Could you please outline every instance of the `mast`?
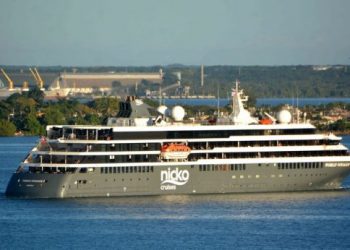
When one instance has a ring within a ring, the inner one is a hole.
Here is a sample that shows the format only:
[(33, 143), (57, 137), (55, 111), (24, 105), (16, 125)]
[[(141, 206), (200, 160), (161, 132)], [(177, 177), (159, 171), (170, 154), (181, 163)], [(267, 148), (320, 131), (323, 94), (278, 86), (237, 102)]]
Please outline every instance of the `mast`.
[(231, 118), (232, 116), (232, 121), (236, 124), (246, 124), (244, 125), (251, 124), (256, 124), (258, 123), (257, 119), (253, 118), (250, 113), (249, 111), (244, 108), (243, 102), (245, 102), (248, 100), (248, 96), (244, 96), (243, 94), (243, 90), (239, 90), (239, 82), (240, 81), (236, 80), (235, 88), (232, 89), (232, 113)]
[(239, 91), (239, 82), (236, 78), (235, 87), (236, 88), (232, 89), (232, 109), (236, 114), (240, 113), (244, 109), (241, 97), (242, 91)]
[(220, 99), (219, 91), (219, 87), (217, 84), (217, 117), (219, 117), (220, 113), (220, 102), (219, 97)]

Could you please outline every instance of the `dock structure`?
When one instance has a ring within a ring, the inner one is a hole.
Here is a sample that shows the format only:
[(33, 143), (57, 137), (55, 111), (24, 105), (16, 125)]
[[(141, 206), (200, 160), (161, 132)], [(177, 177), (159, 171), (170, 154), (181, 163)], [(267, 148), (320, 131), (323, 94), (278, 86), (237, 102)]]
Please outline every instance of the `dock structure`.
[[(86, 94), (91, 93), (95, 90), (98, 90), (102, 92), (109, 92), (113, 88), (115, 84), (119, 84), (124, 87), (133, 86), (137, 86), (144, 81), (146, 81), (152, 84), (161, 84), (163, 80), (163, 73), (161, 69), (159, 72), (154, 72), (150, 73), (146, 72), (138, 73), (140, 72), (131, 73), (127, 72), (117, 73), (61, 73), (57, 79), (61, 88), (68, 89), (70, 93), (84, 93)], [(53, 86), (57, 86), (56, 81), (54, 81)]]
[(96, 92), (101, 93), (109, 93), (114, 89), (126, 89), (135, 87), (136, 90), (144, 81), (150, 84), (162, 84), (164, 75), (162, 70), (160, 68), (159, 72), (109, 72), (97, 73), (93, 72), (89, 73), (81, 73), (76, 72), (70, 73), (64, 72), (60, 73), (44, 72), (40, 73), (40, 80), (32, 71), (34, 70), (22, 70), (19, 72), (11, 72), (8, 77), (11, 77), (11, 84), (6, 84), (9, 82), (7, 78), (4, 74), (0, 74), (0, 86), (2, 86), (2, 92), (1, 94), (4, 98), (10, 95), (8, 90), (12, 90), (14, 88), (22, 87), (23, 82), (27, 82), (27, 88), (32, 88), (35, 86), (39, 86), (39, 88), (47, 90), (44, 95), (58, 96), (63, 97), (67, 95), (84, 94), (91, 94)]

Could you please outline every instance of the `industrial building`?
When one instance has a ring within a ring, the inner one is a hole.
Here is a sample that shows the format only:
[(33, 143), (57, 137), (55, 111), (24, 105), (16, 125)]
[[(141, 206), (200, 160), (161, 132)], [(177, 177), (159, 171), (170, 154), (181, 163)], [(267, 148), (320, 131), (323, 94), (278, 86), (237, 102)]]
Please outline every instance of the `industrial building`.
[(137, 88), (144, 81), (153, 84), (161, 84), (163, 79), (163, 73), (161, 69), (159, 72), (153, 73), (89, 73), (62, 73), (51, 86), (51, 88), (56, 88), (58, 83), (61, 88), (65, 88), (72, 94), (90, 94), (96, 91), (109, 94), (113, 88), (118, 87), (124, 88), (130, 87)]
[[(26, 91), (31, 87), (38, 86), (43, 89), (45, 89), (45, 95), (49, 98), (60, 96), (61, 97), (69, 95), (105, 94), (111, 94), (112, 90), (121, 92), (125, 89), (133, 88), (135, 90), (143, 83), (147, 82), (149, 84), (162, 84), (163, 80), (163, 73), (161, 69), (159, 72), (131, 72), (125, 72), (117, 73), (113, 72), (101, 73), (65, 73), (59, 73), (43, 72), (39, 74), (36, 68), (33, 69), (23, 70), (16, 72), (7, 72), (0, 73), (0, 92), (4, 92), (0, 96), (3, 98), (15, 92)], [(118, 95), (123, 95), (123, 93), (118, 93)], [(14, 90), (10, 90), (11, 87)]]

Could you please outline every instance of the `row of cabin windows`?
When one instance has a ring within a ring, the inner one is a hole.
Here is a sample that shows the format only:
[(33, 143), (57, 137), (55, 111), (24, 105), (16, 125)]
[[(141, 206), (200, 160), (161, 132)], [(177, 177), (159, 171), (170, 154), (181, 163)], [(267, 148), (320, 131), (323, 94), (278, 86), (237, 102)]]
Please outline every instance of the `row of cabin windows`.
[(333, 151), (300, 151), (278, 152), (251, 152), (229, 153), (208, 153), (190, 154), (189, 159), (189, 160), (206, 159), (217, 159), (240, 158), (260, 158), (283, 157), (299, 157), (322, 156), (338, 156), (347, 155), (347, 154), (346, 150), (337, 150)]
[(306, 134), (314, 134), (316, 129), (287, 129), (265, 130), (214, 130), (192, 131), (168, 131), (146, 132), (148, 133), (135, 131), (131, 132), (114, 132), (114, 138), (121, 140), (125, 140), (154, 139), (177, 139), (202, 138), (227, 138), (231, 136), (256, 135), (283, 135)]
[[(232, 179), (245, 179), (245, 178), (249, 179), (270, 178), (286, 178), (310, 177), (327, 176), (327, 173), (321, 173), (317, 174), (299, 174), (289, 175), (291, 174), (285, 175), (281, 174), (275, 175), (277, 174), (265, 175), (258, 175), (260, 174), (252, 175), (232, 175)], [(261, 185), (265, 185), (266, 187), (266, 184), (264, 184), (260, 183), (259, 186)], [(291, 185), (287, 183), (286, 185), (288, 186)], [(284, 184), (277, 184), (282, 186)], [(272, 184), (275, 186), (276, 184)], [(296, 185), (298, 184), (293, 184)]]
[(63, 129), (58, 127), (54, 127), (48, 132), (48, 136), (50, 139), (54, 139), (62, 137), (72, 139), (84, 139), (82, 140), (91, 139), (106, 139), (113, 138), (121, 140), (127, 139), (131, 140), (136, 139), (163, 139), (170, 138), (168, 139), (177, 138), (225, 138), (230, 136), (247, 135), (276, 135), (299, 134), (314, 134), (316, 129), (277, 129), (271, 130), (267, 129), (263, 130), (215, 130), (191, 131), (172, 131), (142, 132), (132, 131), (134, 132), (115, 132), (111, 129), (98, 129), (100, 130), (92, 129), (76, 129), (67, 128)]
[(192, 149), (204, 150), (205, 149), (212, 149), (216, 147), (264, 147), (291, 146), (304, 146), (327, 145), (338, 145), (340, 141), (320, 140), (289, 140), (285, 141), (239, 141), (217, 142), (192, 142), (188, 143), (188, 146)]
[(158, 143), (145, 143), (115, 144), (117, 143), (109, 144), (83, 144), (61, 143), (59, 144), (54, 144), (50, 145), (52, 151), (60, 151), (83, 152), (90, 152), (97, 151), (95, 152), (108, 151), (116, 152), (125, 151), (148, 151), (159, 150), (162, 144)]
[(29, 172), (36, 173), (75, 173), (77, 169), (78, 168), (62, 167), (29, 167)]
[(113, 130), (111, 129), (89, 129), (65, 128), (65, 129), (57, 127), (53, 127), (50, 131), (49, 130), (47, 136), (49, 139), (53, 139), (62, 138), (67, 139), (92, 140), (109, 140), (113, 138)]
[[(246, 164), (220, 164), (216, 165), (199, 165), (199, 171), (225, 171), (232, 170), (230, 171), (246, 170)], [(300, 162), (296, 163), (278, 163), (277, 165), (278, 169), (309, 169), (322, 168), (323, 164), (319, 162)], [(261, 164), (258, 165), (261, 166)]]
[(323, 166), (323, 164), (319, 162), (300, 162), (296, 163), (278, 163), (278, 169), (309, 169), (322, 168)]
[[(338, 141), (322, 140), (290, 140), (286, 141), (247, 141), (213, 142), (191, 142), (187, 145), (192, 149), (201, 150), (208, 149), (212, 149), (215, 147), (262, 147), (269, 146), (297, 146), (328, 145), (336, 145), (340, 143)], [(124, 151), (150, 151), (159, 150), (161, 146), (160, 143), (137, 143), (135, 144), (131, 143), (129, 144), (99, 144), (95, 145), (91, 144), (82, 145), (68, 144), (60, 144), (59, 147), (52, 145), (52, 150), (57, 151), (66, 151), (66, 150), (74, 152), (80, 152), (87, 151), (85, 152), (96, 151), (98, 152), (103, 151), (115, 151), (119, 152)]]
[[(279, 152), (252, 152), (230, 153), (200, 153), (196, 154), (192, 153), (188, 156), (188, 161), (196, 161), (199, 159), (213, 159), (246, 158), (260, 158), (283, 157), (306, 157), (329, 156), (338, 156), (347, 155), (347, 150), (341, 150), (327, 151), (321, 150), (323, 151), (301, 151)], [(159, 155), (149, 155), (145, 154), (143, 155), (124, 155), (120, 156), (115, 155), (105, 156), (70, 156), (66, 156), (44, 155), (38, 155), (33, 159), (33, 163), (69, 163), (73, 164), (86, 163), (117, 162), (119, 163), (128, 162), (156, 162), (160, 161)]]
[(246, 165), (244, 164), (220, 164), (216, 165), (199, 165), (199, 171), (230, 171), (228, 170), (235, 171), (239, 171), (246, 170)]
[(136, 166), (132, 167), (101, 167), (100, 169), (100, 173), (109, 174), (115, 173), (114, 174), (119, 173), (117, 174), (124, 173), (145, 173), (154, 172), (154, 167), (152, 166)]

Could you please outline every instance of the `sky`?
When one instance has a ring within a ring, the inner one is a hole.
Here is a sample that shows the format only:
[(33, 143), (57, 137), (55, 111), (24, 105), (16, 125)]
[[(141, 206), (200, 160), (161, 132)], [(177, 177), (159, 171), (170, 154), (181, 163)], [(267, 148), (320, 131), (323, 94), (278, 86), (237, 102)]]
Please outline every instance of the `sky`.
[(350, 64), (350, 0), (171, 0), (59, 0), (0, 0), (0, 65), (77, 66), (140, 66), (178, 64), (193, 65), (302, 65)]

